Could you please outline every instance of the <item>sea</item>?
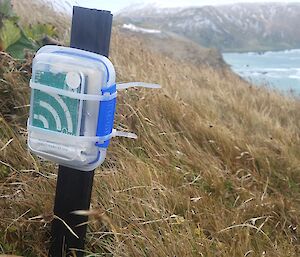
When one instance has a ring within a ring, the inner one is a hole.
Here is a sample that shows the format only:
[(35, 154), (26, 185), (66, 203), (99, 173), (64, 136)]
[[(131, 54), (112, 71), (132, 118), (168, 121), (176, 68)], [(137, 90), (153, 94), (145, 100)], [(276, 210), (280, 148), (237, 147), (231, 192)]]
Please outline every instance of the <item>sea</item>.
[(291, 50), (272, 52), (263, 52), (233, 53), (224, 53), (223, 56), (224, 60), (231, 66), (232, 70), (245, 79), (259, 86), (266, 86), (280, 91), (285, 94), (291, 94), (296, 96), (300, 96), (300, 48), (295, 50)]

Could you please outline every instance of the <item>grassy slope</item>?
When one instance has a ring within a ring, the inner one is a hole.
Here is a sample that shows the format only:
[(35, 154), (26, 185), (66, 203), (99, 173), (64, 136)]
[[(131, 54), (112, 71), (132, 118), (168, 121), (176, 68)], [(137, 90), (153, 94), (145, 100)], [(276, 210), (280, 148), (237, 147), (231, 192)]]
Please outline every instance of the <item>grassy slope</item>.
[(211, 49), (202, 47), (196, 43), (186, 38), (180, 36), (173, 33), (167, 33), (163, 32), (159, 34), (151, 34), (136, 32), (131, 32), (130, 30), (122, 29), (119, 30), (127, 36), (133, 37), (141, 42), (148, 48), (152, 51), (169, 57), (176, 60), (187, 61), (192, 64), (197, 65), (205, 65), (216, 68), (223, 68), (227, 65), (223, 59), (222, 55), (219, 51), (215, 49)]
[[(146, 51), (139, 41), (121, 37), (115, 31), (112, 43), (111, 55), (117, 69), (119, 81), (151, 81), (160, 83), (163, 87), (161, 91), (131, 90), (119, 93), (116, 125), (139, 134), (139, 140), (114, 139), (108, 153), (108, 158), (104, 165), (97, 170), (94, 187), (87, 246), (87, 252), (98, 253), (91, 256), (101, 256), (105, 253), (109, 256), (252, 256), (299, 256), (300, 174), (300, 103), (265, 90), (253, 87), (226, 71), (221, 74), (209, 69), (178, 62)], [(0, 63), (0, 207), (0, 253), (11, 253), (26, 256), (45, 256), (50, 225), (55, 186), (55, 167), (47, 162), (43, 162), (28, 153), (26, 145), (26, 119), (28, 107), (14, 108), (28, 104), (28, 84), (30, 63), (20, 64), (1, 54)], [(44, 219), (29, 219), (41, 215)]]

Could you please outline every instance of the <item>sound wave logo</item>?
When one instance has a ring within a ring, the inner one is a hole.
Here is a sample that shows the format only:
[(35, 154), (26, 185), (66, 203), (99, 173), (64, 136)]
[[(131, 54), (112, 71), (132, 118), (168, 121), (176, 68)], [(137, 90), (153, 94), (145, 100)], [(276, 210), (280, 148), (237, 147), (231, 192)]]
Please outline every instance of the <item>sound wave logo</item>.
[(78, 113), (78, 100), (66, 97), (53, 94), (45, 93), (38, 90), (34, 90), (33, 116), (33, 126), (39, 127), (53, 131), (58, 132), (74, 135), (76, 133), (75, 129), (77, 125)]

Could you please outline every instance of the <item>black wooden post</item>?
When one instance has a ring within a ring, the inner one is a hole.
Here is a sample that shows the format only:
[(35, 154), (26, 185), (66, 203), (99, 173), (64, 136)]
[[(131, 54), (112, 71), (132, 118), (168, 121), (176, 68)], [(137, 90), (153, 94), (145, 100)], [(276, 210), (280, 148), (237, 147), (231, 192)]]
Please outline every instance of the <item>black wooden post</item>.
[[(54, 219), (52, 223), (51, 234), (51, 242), (49, 255), (51, 257), (75, 256), (79, 257), (83, 256), (84, 243), (87, 227), (87, 225), (80, 225), (88, 222), (88, 217), (80, 216), (72, 214), (73, 211), (80, 210), (89, 210), (94, 175), (94, 171), (86, 172), (61, 166), (59, 166), (55, 200), (54, 213), (59, 219)], [(107, 11), (88, 9), (80, 7), (74, 7), (73, 14), (71, 37), (71, 47), (89, 51), (103, 55), (108, 58), (112, 24), (112, 16), (111, 12)], [(79, 238), (75, 237), (60, 219), (61, 219), (72, 229)]]

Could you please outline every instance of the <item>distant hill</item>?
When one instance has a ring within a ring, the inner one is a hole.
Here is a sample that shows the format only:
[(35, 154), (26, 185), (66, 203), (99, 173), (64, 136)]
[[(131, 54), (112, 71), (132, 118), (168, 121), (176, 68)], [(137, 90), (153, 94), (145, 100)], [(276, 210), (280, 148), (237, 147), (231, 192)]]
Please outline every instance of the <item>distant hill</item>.
[(239, 4), (219, 6), (210, 6), (191, 8), (159, 8), (152, 5), (132, 7), (125, 9), (118, 14), (117, 18), (120, 23), (130, 24), (159, 30), (172, 32), (185, 37), (205, 47), (216, 48), (222, 51), (256, 51), (275, 50), (295, 48), (300, 48), (300, 42), (299, 24), (300, 16), (300, 4), (294, 3), (287, 4), (281, 3), (254, 3), (250, 4)]

